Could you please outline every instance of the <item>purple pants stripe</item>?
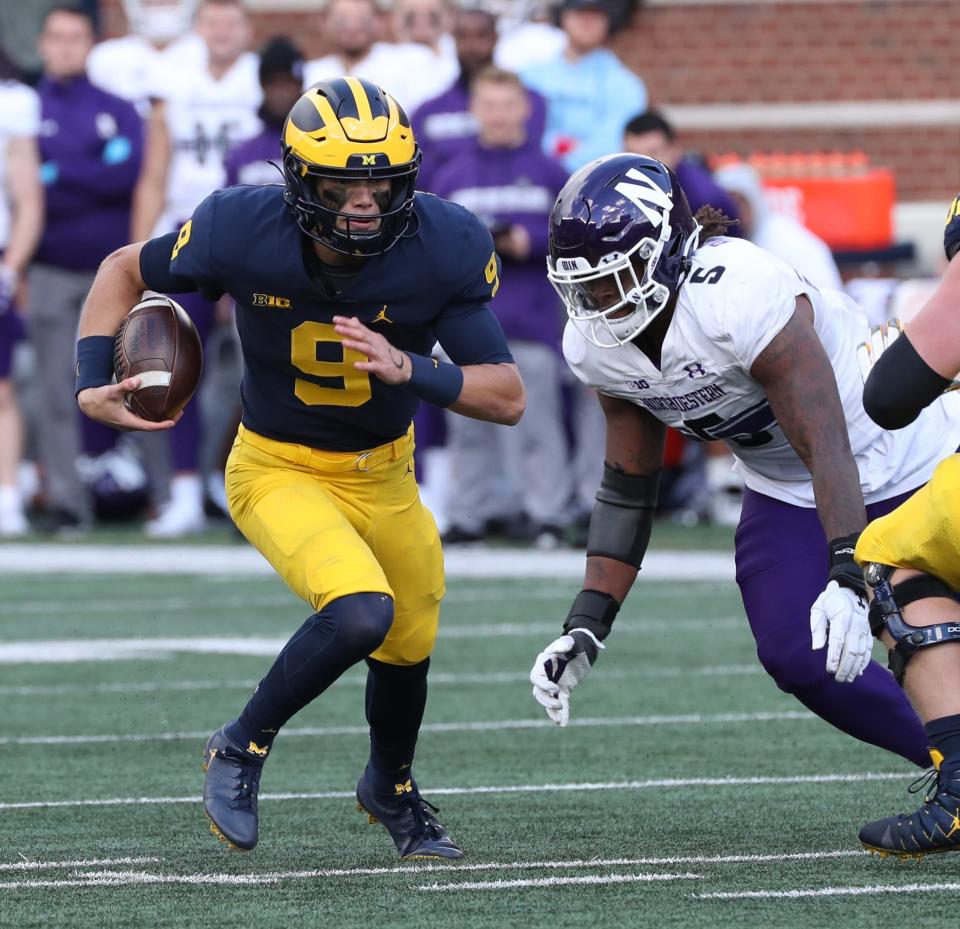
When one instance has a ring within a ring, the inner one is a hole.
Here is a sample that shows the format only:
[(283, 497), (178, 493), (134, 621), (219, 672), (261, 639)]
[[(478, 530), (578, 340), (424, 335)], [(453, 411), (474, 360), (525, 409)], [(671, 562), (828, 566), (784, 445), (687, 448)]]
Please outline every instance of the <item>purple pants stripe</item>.
[[(924, 727), (901, 687), (885, 668), (873, 661), (855, 683), (839, 684), (825, 670), (826, 650), (812, 651), (809, 621), (810, 606), (826, 586), (829, 560), (827, 544), (816, 510), (794, 506), (747, 489), (736, 535), (736, 577), (761, 663), (780, 689), (791, 694), (822, 719), (858, 739), (882, 747), (923, 767), (930, 764)], [(907, 493), (867, 507), (868, 520), (887, 514), (911, 495)]]

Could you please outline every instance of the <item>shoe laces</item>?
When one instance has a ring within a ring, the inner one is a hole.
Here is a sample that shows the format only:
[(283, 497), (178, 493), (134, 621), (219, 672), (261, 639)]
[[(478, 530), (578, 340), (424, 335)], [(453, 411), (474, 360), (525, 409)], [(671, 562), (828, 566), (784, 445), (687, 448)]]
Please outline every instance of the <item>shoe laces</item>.
[(412, 817), (417, 828), (417, 835), (435, 839), (440, 839), (446, 837), (443, 828), (433, 814), (440, 813), (439, 809), (420, 795), (418, 791), (400, 797), (400, 804), (407, 808)]
[(226, 749), (218, 753), (233, 765), (234, 791), (232, 807), (237, 810), (252, 812), (257, 798), (262, 769), (262, 764), (255, 763), (239, 753)]
[(931, 766), (915, 779), (908, 787), (908, 792), (912, 794), (923, 793), (925, 802), (931, 802), (939, 791), (939, 780), (940, 772), (936, 767)]

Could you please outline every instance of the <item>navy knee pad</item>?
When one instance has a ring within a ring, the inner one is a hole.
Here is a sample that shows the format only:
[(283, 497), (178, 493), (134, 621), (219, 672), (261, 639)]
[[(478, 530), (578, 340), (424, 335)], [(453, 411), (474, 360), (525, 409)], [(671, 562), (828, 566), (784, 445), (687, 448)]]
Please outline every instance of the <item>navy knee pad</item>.
[(339, 648), (357, 655), (358, 660), (376, 650), (383, 642), (391, 628), (394, 616), (394, 601), (389, 595), (376, 592), (366, 592), (345, 595), (330, 602), (314, 616), (314, 624), (330, 626)]

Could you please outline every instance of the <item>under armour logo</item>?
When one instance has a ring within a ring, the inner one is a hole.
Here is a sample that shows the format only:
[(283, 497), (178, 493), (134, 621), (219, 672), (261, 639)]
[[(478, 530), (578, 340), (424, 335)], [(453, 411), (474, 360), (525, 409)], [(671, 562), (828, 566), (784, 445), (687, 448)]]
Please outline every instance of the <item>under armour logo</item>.
[(702, 363), (698, 362), (695, 362), (690, 364), (685, 365), (683, 369), (687, 371), (689, 377), (695, 379), (705, 377), (707, 373), (704, 369)]

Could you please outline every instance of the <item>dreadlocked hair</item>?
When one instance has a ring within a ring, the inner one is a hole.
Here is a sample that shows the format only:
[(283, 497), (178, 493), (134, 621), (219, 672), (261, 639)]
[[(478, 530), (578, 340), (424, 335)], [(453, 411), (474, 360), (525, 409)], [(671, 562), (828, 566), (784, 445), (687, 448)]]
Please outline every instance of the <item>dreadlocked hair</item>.
[(725, 235), (730, 227), (739, 224), (739, 220), (729, 217), (722, 211), (713, 207), (705, 205), (698, 210), (693, 218), (702, 227), (698, 241), (701, 245), (711, 238)]

